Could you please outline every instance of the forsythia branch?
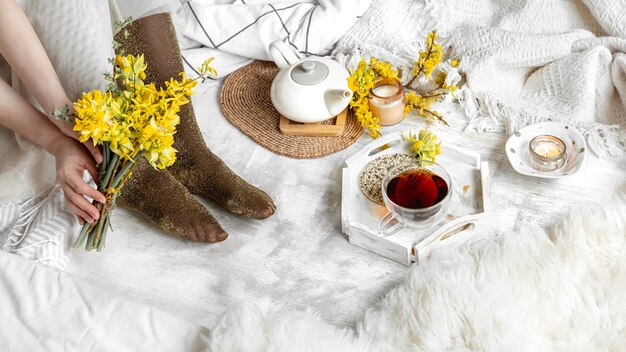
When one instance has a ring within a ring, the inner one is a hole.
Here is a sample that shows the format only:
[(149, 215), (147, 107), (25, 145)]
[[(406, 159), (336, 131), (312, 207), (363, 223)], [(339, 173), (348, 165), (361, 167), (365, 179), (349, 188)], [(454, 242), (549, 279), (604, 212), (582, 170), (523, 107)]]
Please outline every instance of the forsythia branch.
[[(405, 95), (406, 102), (405, 115), (415, 110), (419, 116), (432, 120), (436, 120), (448, 126), (442, 115), (431, 108), (432, 103), (443, 101), (449, 96), (453, 96), (458, 87), (452, 81), (447, 83), (449, 71), (439, 66), (445, 61), (441, 44), (438, 41), (437, 34), (433, 31), (427, 35), (425, 42), (425, 49), (419, 53), (419, 57), (413, 62), (413, 76), (405, 87), (410, 91)], [(380, 136), (381, 127), (379, 123), (379, 118), (373, 115), (369, 107), (369, 94), (374, 85), (374, 81), (381, 77), (390, 78), (399, 80), (398, 75), (398, 70), (389, 63), (372, 58), (367, 62), (362, 58), (356, 70), (351, 71), (351, 75), (348, 79), (348, 86), (354, 93), (349, 106), (358, 122), (365, 127), (373, 138)], [(436, 86), (418, 94), (412, 87), (420, 75), (424, 75), (430, 82), (434, 82)], [(459, 65), (457, 60), (446, 59), (448, 70)]]

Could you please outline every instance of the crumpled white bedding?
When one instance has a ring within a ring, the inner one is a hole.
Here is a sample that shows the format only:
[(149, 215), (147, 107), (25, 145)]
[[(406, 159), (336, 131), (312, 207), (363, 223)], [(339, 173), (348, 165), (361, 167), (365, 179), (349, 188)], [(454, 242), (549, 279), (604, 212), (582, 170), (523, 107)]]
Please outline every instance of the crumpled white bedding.
[(599, 156), (622, 157), (626, 152), (626, 7), (625, 1), (557, 0), (509, 0), (505, 1), (483, 0), (470, 1), (458, 0), (398, 0), (391, 2), (383, 0), (373, 0), (369, 11), (337, 44), (336, 52), (350, 53), (359, 48), (365, 56), (372, 55), (389, 61), (409, 71), (425, 32), (436, 29), (445, 42), (462, 62), (461, 67), (466, 73), (467, 83), (457, 94), (469, 120), (468, 128), (482, 132), (504, 130), (510, 135), (521, 127), (540, 121), (561, 121), (575, 126), (586, 136), (590, 149)]
[(170, 351), (174, 350), (203, 351), (210, 335), (208, 329), (120, 295), (104, 285), (99, 285), (92, 280), (84, 280), (60, 270), (66, 270), (71, 257), (68, 247), (78, 228), (75, 218), (65, 206), (59, 189), (54, 186), (54, 159), (44, 151), (4, 128), (0, 129), (0, 351), (122, 351), (143, 350)]
[[(207, 205), (231, 235), (227, 243), (216, 245), (199, 245), (179, 240), (161, 233), (142, 218), (118, 208), (114, 214), (112, 235), (103, 254), (75, 252), (69, 270), (74, 276), (83, 276), (87, 281), (100, 283), (108, 289), (167, 311), (194, 323), (209, 327), (226, 307), (241, 300), (253, 302), (262, 297), (293, 302), (294, 307), (316, 306), (326, 307), (336, 322), (348, 324), (356, 320), (363, 309), (400, 279), (404, 270), (394, 271), (396, 264), (352, 246), (340, 235), (338, 207), (340, 187), (336, 179), (343, 155), (335, 155), (322, 163), (318, 160), (297, 161), (274, 155), (246, 139), (220, 116), (217, 92), (218, 86), (208, 82), (209, 93), (194, 98), (200, 125), (211, 148), (240, 174), (268, 191), (281, 206), (277, 215), (262, 223), (229, 215), (212, 205)], [(46, 193), (54, 183), (54, 163), (49, 155), (4, 129), (0, 128), (0, 200), (9, 215), (0, 219), (0, 243), (4, 245), (15, 225), (23, 219), (35, 221), (39, 216), (22, 218), (15, 212), (19, 204), (42, 192)], [(95, 45), (88, 41), (80, 41), (71, 45), (46, 42), (47, 50), (69, 50), (77, 62), (95, 60), (81, 45)], [(7, 322), (13, 324), (21, 323), (26, 330), (47, 332), (51, 328), (17, 312), (7, 317)], [(76, 232), (74, 224), (49, 233), (60, 236), (53, 246), (64, 249), (64, 255), (68, 255), (67, 246)], [(62, 80), (80, 79), (84, 90), (102, 83), (95, 77), (66, 77)], [(68, 330), (64, 334), (49, 338), (56, 344), (87, 332)], [(15, 346), (21, 337), (33, 339), (17, 333), (6, 337), (7, 346)], [(15, 280), (28, 283), (24, 276), (6, 276), (5, 286), (12, 287)], [(98, 317), (90, 307), (83, 306), (80, 310), (96, 324)], [(37, 256), (25, 256), (32, 259), (39, 259), (41, 245), (53, 244), (49, 241), (31, 246)], [(59, 217), (73, 219), (68, 209), (54, 207)], [(27, 253), (20, 247), (31, 245), (25, 237), (15, 249), (22, 255)], [(87, 12), (77, 25), (91, 22)], [(138, 328), (146, 328), (142, 321), (128, 322)], [(16, 297), (15, 305), (30, 305), (26, 296), (21, 304)], [(68, 14), (59, 9), (55, 16), (61, 19)], [(55, 197), (50, 205), (61, 199), (60, 195), (52, 193)], [(97, 45), (107, 45), (105, 35)], [(264, 169), (267, 164), (275, 166), (275, 170)], [(36, 288), (34, 294), (40, 294), (42, 289)], [(360, 275), (347, 274), (353, 270)], [(68, 261), (54, 261), (64, 265)]]
[[(302, 55), (328, 55), (337, 40), (347, 32), (368, 7), (371, 0), (331, 0), (309, 1), (290, 0), (286, 1), (266, 0), (227, 1), (219, 0), (193, 0), (185, 2), (176, 14), (177, 30), (182, 37), (181, 44), (182, 55), (187, 62), (186, 69), (198, 67), (208, 57), (216, 57), (216, 62), (239, 62), (242, 58), (248, 59), (271, 60), (267, 49), (270, 43), (276, 40), (283, 40)], [(221, 76), (232, 72), (224, 67), (217, 67)]]
[[(349, 244), (340, 229), (341, 162), (365, 145), (370, 140), (363, 138), (347, 150), (321, 159), (299, 160), (278, 156), (256, 145), (228, 123), (217, 108), (219, 85), (213, 84), (204, 95), (193, 98), (200, 125), (209, 146), (240, 174), (269, 192), (278, 205), (277, 215), (265, 221), (248, 220), (232, 216), (211, 204), (206, 204), (231, 235), (226, 242), (216, 245), (203, 245), (182, 241), (161, 233), (140, 217), (122, 209), (116, 209), (113, 218), (114, 231), (108, 236), (107, 248), (101, 253), (73, 251), (69, 272), (72, 276), (84, 278), (75, 284), (100, 285), (124, 297), (156, 308), (195, 324), (212, 328), (226, 309), (244, 302), (255, 305), (266, 300), (281, 303), (286, 309), (299, 310), (308, 307), (320, 312), (322, 319), (339, 326), (354, 327), (363, 317), (363, 313), (406, 276), (405, 267)], [(549, 227), (563, 215), (585, 202), (609, 200), (614, 193), (624, 187), (625, 160), (602, 160), (589, 156), (579, 175), (564, 180), (540, 180), (517, 175), (504, 158), (499, 136), (461, 133), (466, 120), (450, 112), (448, 119), (452, 127), (434, 127), (441, 140), (477, 150), (491, 165), (495, 228), (505, 232), (527, 222)], [(423, 124), (410, 119), (388, 131), (424, 128)], [(33, 329), (44, 329), (37, 320), (18, 315), (16, 319)], [(4, 286), (13, 286), (13, 281), (24, 282), (29, 275), (1, 279)], [(0, 174), (0, 188), (28, 183), (9, 182)], [(131, 319), (129, 325), (137, 324)]]
[[(364, 137), (345, 151), (318, 160), (295, 160), (276, 155), (255, 144), (228, 123), (219, 110), (219, 82), (206, 83), (207, 91), (193, 99), (201, 129), (210, 148), (219, 155), (238, 173), (267, 191), (278, 204), (277, 214), (264, 222), (234, 217), (210, 203), (205, 203), (231, 236), (226, 242), (215, 245), (201, 245), (179, 240), (161, 233), (139, 216), (121, 209), (115, 211), (107, 248), (101, 253), (73, 252), (69, 270), (71, 277), (85, 278), (77, 281), (41, 265), (43, 276), (50, 276), (54, 281), (36, 286), (29, 294), (40, 295), (50, 287), (73, 285), (88, 298), (97, 297), (116, 308), (131, 303), (95, 289), (81, 289), (99, 285), (128, 298), (150, 305), (190, 322), (190, 327), (180, 323), (181, 330), (171, 329), (183, 341), (197, 341), (194, 331), (206, 332), (195, 324), (212, 327), (225, 308), (244, 302), (256, 303), (264, 298), (283, 303), (289, 309), (300, 309), (308, 306), (321, 312), (321, 317), (339, 325), (354, 326), (362, 317), (362, 313), (405, 276), (405, 268), (390, 261), (349, 244), (340, 229), (341, 162), (370, 141)], [(515, 173), (503, 158), (502, 136), (461, 133), (465, 119), (449, 117), (450, 128), (433, 127), (444, 141), (469, 147), (481, 153), (493, 171), (494, 218), (501, 227), (517, 227), (520, 223), (530, 221), (549, 226), (560, 216), (584, 201), (608, 199), (611, 192), (622, 186), (626, 160), (612, 161), (589, 158), (580, 174), (573, 178), (551, 182), (526, 178)], [(54, 170), (49, 156), (0, 127), (0, 192), (1, 202), (19, 201), (30, 197), (53, 184)], [(19, 346), (20, 337), (29, 338), (26, 331), (52, 331), (50, 321), (40, 321), (19, 311), (6, 310), (0, 302), (1, 312), (13, 312), (0, 318), (3, 326), (24, 325), (22, 332), (4, 337), (6, 347)], [(14, 266), (0, 265), (0, 276), (6, 290), (32, 284), (26, 277), (37, 277), (39, 270), (15, 270), (19, 275), (3, 272)], [(104, 308), (104, 313), (83, 304), (76, 314), (84, 318), (85, 324), (96, 324), (101, 313), (109, 322), (107, 314), (115, 308)], [(125, 325), (129, 331), (151, 327), (150, 319), (125, 320), (120, 316), (116, 323)], [(50, 344), (70, 339), (75, 342), (85, 329), (50, 337)], [(29, 306), (34, 298), (10, 295), (10, 306)], [(177, 320), (156, 310), (149, 310), (157, 325)], [(425, 126), (410, 119), (388, 131), (406, 130)], [(20, 258), (6, 254), (2, 260), (21, 262)], [(70, 294), (68, 300), (83, 299)], [(65, 229), (67, 235), (76, 234), (70, 229)], [(59, 306), (58, 314), (68, 307)], [(146, 306), (136, 308), (140, 313)]]
[(0, 250), (0, 351), (205, 351), (210, 341), (210, 330), (156, 309), (120, 296), (101, 286), (72, 276), (45, 265), (41, 265), (9, 253)]
[(371, 0), (323, 0), (311, 1), (289, 0), (179, 0), (117, 0), (120, 16), (137, 18), (163, 10), (171, 10), (173, 19), (176, 26), (187, 75), (191, 77), (197, 75), (196, 69), (209, 57), (216, 58), (212, 65), (217, 69), (219, 77), (223, 77), (255, 59), (271, 60), (267, 48), (272, 41), (279, 40), (287, 42), (302, 55), (328, 55), (334, 45), (363, 14), (367, 10)]

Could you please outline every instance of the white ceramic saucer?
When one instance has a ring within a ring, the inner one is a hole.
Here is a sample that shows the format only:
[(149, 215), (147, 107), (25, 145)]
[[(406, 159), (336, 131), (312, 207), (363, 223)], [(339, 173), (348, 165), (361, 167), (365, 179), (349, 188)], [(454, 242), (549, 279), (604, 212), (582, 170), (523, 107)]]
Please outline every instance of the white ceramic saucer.
[[(574, 127), (555, 122), (543, 122), (524, 127), (514, 133), (508, 140), (506, 144), (506, 154), (514, 170), (521, 174), (541, 178), (560, 178), (570, 176), (579, 171), (583, 163), (586, 153), (586, 145), (583, 137)], [(533, 137), (543, 134), (553, 135), (565, 142), (566, 148), (567, 160), (561, 168), (553, 171), (540, 171), (533, 168), (530, 159), (529, 143)]]

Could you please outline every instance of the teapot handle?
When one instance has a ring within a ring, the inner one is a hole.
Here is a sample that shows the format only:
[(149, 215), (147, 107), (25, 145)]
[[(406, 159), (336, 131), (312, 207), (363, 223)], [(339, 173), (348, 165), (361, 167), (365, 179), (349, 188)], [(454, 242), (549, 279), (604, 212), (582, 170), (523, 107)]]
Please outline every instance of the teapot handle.
[(274, 62), (280, 70), (296, 63), (299, 59), (297, 53), (287, 44), (281, 41), (275, 41), (270, 44), (269, 48), (269, 52)]

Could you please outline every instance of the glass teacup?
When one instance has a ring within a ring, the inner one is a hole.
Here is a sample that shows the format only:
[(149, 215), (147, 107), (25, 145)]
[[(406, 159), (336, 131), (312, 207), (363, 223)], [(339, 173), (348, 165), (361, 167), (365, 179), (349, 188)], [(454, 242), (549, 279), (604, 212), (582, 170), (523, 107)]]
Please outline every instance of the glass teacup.
[(441, 220), (445, 213), (452, 197), (452, 181), (446, 170), (439, 164), (432, 162), (424, 162), (417, 160), (398, 165), (390, 170), (382, 180), (382, 192), (385, 205), (389, 211), (381, 220), (379, 224), (379, 235), (388, 236), (405, 227), (421, 230), (426, 230), (436, 225)]

